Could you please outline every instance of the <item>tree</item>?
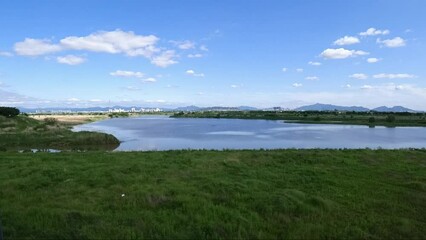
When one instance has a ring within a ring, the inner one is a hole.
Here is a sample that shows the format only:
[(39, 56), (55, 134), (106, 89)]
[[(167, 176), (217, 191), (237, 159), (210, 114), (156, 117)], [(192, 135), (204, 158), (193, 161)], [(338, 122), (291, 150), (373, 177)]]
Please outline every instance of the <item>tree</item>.
[(389, 115), (386, 117), (386, 121), (391, 123), (395, 122), (395, 116), (393, 115)]
[(12, 107), (0, 107), (0, 115), (3, 116), (10, 117), (14, 117), (20, 114), (20, 113), (19, 109)]

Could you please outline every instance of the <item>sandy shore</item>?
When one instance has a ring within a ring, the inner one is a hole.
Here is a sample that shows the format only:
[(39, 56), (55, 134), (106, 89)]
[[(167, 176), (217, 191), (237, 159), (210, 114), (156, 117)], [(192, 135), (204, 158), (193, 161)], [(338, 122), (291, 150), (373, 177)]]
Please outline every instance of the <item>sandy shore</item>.
[(87, 114), (83, 115), (73, 114), (46, 114), (40, 115), (36, 114), (38, 115), (30, 115), (31, 118), (33, 118), (37, 120), (43, 120), (47, 118), (55, 118), (58, 122), (70, 124), (79, 124), (97, 121), (108, 118), (108, 114), (99, 115), (95, 115)]

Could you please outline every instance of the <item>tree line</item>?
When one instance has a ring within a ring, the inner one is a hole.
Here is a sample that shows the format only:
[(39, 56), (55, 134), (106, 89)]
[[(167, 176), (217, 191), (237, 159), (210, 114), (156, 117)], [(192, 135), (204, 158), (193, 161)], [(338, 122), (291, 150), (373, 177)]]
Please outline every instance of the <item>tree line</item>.
[(14, 107), (0, 107), (0, 116), (11, 117), (12, 117), (16, 116), (20, 114), (20, 110)]

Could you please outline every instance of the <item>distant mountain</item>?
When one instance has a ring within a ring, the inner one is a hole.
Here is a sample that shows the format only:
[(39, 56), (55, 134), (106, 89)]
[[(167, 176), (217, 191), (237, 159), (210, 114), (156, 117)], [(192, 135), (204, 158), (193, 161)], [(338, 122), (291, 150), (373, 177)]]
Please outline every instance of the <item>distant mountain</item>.
[(371, 110), (373, 111), (382, 112), (415, 112), (417, 111), (407, 108), (406, 108), (402, 106), (398, 106), (390, 107), (391, 108), (384, 106), (380, 106), (382, 107), (378, 107)]
[(248, 106), (240, 106), (236, 108), (243, 111), (254, 111), (259, 109), (254, 107)]
[(316, 103), (318, 104), (309, 105), (300, 107), (295, 109), (297, 111), (335, 111), (333, 110), (342, 111), (356, 111), (363, 112), (371, 110), (369, 109), (364, 107), (358, 106), (341, 106), (328, 104), (324, 104)]

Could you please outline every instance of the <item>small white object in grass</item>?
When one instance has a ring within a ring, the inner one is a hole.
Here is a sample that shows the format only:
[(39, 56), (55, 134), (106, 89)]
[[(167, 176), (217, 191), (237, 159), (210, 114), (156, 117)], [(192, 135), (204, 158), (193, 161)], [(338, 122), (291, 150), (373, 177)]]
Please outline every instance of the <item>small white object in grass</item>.
[(124, 192), (121, 196), (121, 197), (125, 197), (125, 196)]

